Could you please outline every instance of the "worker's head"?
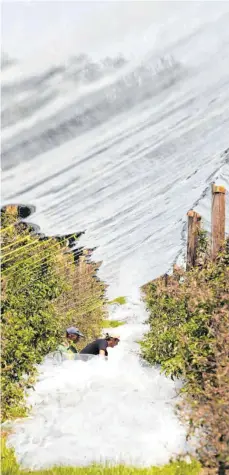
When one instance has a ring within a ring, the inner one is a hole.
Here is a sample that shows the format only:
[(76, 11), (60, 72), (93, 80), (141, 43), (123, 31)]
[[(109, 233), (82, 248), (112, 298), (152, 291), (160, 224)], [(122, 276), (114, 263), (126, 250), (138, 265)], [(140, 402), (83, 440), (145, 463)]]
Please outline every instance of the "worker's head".
[(66, 338), (71, 341), (76, 342), (82, 337), (84, 337), (84, 335), (80, 332), (78, 328), (72, 327), (71, 327), (66, 330)]
[(105, 338), (108, 343), (108, 347), (115, 348), (113, 347), (117, 346), (120, 340), (120, 336), (116, 334), (114, 334), (106, 333), (106, 334)]

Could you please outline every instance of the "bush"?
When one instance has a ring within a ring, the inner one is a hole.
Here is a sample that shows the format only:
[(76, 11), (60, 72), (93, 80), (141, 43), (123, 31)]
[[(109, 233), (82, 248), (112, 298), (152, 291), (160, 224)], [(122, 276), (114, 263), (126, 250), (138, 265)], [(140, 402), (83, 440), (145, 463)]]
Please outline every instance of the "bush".
[(219, 462), (225, 466), (229, 461), (229, 310), (229, 241), (227, 241), (215, 264), (205, 259), (202, 264), (188, 272), (176, 268), (175, 274), (167, 279), (167, 285), (163, 278), (149, 284), (144, 289), (149, 316), (150, 329), (142, 343), (142, 353), (144, 358), (152, 364), (160, 364), (163, 371), (172, 377), (179, 377), (183, 379), (184, 383), (182, 391), (185, 395), (181, 415), (189, 421), (189, 434), (196, 433), (199, 437), (199, 445), (198, 452), (202, 460), (206, 465), (217, 466)]
[(29, 228), (22, 223), (16, 224), (16, 217), (14, 213), (5, 212), (2, 217), (2, 305), (1, 309), (2, 319), (1, 343), (2, 347), (2, 419), (24, 416), (26, 412), (24, 397), (25, 391), (33, 385), (36, 374), (35, 366), (42, 361), (44, 355), (53, 351), (61, 340), (66, 327), (70, 325), (79, 326), (86, 336), (86, 341), (99, 335), (106, 315), (104, 308), (104, 285), (93, 278), (97, 265), (84, 262), (75, 266), (72, 253), (67, 252), (66, 240), (60, 242), (53, 238), (41, 240), (36, 236), (31, 234)]

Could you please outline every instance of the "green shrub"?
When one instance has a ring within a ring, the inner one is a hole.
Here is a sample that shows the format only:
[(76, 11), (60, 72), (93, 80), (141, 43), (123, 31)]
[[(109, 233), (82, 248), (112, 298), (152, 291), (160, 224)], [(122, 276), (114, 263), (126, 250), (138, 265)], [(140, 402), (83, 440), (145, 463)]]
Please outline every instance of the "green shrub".
[(66, 253), (67, 249), (65, 240), (59, 241), (53, 238), (41, 240), (36, 236), (31, 234), (29, 229), (22, 224), (16, 224), (16, 215), (5, 212), (2, 217), (2, 300), (1, 313), (2, 317), (1, 330), (2, 364), (1, 376), (2, 392), (2, 419), (24, 416), (26, 412), (24, 397), (26, 390), (34, 384), (36, 373), (35, 366), (42, 361), (44, 355), (54, 350), (63, 337), (65, 328), (70, 325), (79, 326), (86, 336), (86, 342), (99, 335), (102, 327), (102, 323), (106, 314), (104, 307), (104, 285), (93, 278), (97, 264), (74, 264), (72, 254)]
[(229, 315), (229, 241), (227, 241), (222, 252), (215, 263), (202, 259), (202, 264), (188, 272), (176, 268), (174, 275), (168, 279), (167, 286), (163, 278), (157, 280), (144, 287), (145, 297), (149, 314), (148, 322), (151, 327), (141, 344), (143, 357), (152, 364), (160, 364), (163, 371), (172, 377), (181, 377), (185, 383), (181, 392), (186, 393), (182, 414), (189, 422), (190, 433), (200, 430), (199, 434), (200, 438), (199, 453), (202, 459), (206, 464), (217, 465), (219, 461), (225, 464), (229, 462)]

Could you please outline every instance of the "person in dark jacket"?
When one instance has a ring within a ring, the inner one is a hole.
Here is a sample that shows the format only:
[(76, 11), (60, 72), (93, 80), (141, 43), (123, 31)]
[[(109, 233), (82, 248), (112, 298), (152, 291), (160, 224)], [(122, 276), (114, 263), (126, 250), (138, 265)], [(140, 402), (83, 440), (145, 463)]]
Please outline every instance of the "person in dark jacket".
[(96, 339), (96, 340), (91, 343), (88, 344), (85, 348), (80, 351), (80, 354), (84, 354), (101, 355), (108, 357), (108, 353), (107, 348), (113, 348), (118, 345), (118, 344), (120, 340), (120, 336), (115, 334), (111, 335), (107, 333), (105, 337), (105, 338)]

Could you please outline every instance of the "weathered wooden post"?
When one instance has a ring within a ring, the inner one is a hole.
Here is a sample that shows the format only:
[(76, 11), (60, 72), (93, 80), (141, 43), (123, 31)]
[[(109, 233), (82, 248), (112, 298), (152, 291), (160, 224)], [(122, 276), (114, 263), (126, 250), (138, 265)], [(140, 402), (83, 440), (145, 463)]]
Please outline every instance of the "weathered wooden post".
[(166, 272), (164, 275), (164, 282), (166, 288), (168, 286), (169, 276)]
[(201, 220), (201, 216), (196, 212), (192, 210), (191, 210), (187, 213), (188, 219), (188, 232), (187, 253), (187, 260), (186, 269), (187, 271), (194, 267), (196, 263), (197, 254), (198, 234), (200, 228)]
[(225, 239), (225, 205), (226, 191), (225, 187), (212, 184), (212, 202), (211, 225), (212, 249), (212, 260), (215, 260), (222, 245)]

